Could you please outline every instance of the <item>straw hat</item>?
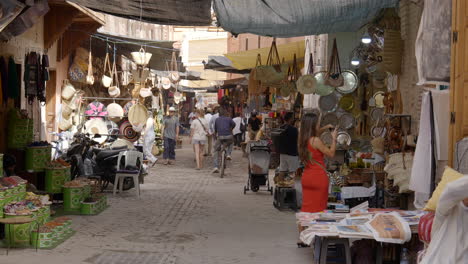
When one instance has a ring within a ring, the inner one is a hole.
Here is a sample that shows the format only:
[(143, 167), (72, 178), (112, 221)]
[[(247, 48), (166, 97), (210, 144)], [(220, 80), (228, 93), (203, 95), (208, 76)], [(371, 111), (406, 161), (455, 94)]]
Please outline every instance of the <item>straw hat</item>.
[[(106, 135), (108, 134), (108, 130), (107, 125), (105, 121), (101, 119), (90, 119), (92, 120), (88, 120), (85, 124), (85, 133), (92, 135), (100, 134), (101, 135)], [(99, 138), (93, 138), (93, 140), (101, 144), (105, 142), (107, 138), (107, 136), (102, 136)]]
[(128, 118), (130, 123), (137, 132), (140, 132), (145, 124), (148, 118), (148, 110), (143, 104), (139, 103), (134, 104), (129, 110), (128, 114)]
[(127, 147), (129, 149), (135, 149), (134, 144), (129, 141), (125, 139), (118, 139), (112, 143), (111, 148), (116, 149), (114, 148)]
[(296, 83), (297, 89), (301, 94), (311, 94), (315, 93), (316, 86), (316, 82), (317, 82), (313, 75), (304, 75), (300, 77)]
[(109, 118), (110, 121), (116, 122), (120, 121), (123, 117), (124, 115), (124, 111), (121, 105), (120, 105), (116, 103), (112, 103), (107, 106), (107, 110)]

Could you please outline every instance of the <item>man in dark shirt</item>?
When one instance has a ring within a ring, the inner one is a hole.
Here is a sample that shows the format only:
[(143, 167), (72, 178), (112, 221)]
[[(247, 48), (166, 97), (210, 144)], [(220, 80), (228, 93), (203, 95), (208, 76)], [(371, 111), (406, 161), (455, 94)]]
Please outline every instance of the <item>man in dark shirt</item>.
[(285, 125), (281, 128), (286, 129), (281, 135), (279, 147), (280, 159), (280, 166), (279, 168), (280, 172), (278, 181), (282, 181), (286, 175), (293, 173), (298, 169), (300, 164), (298, 156), (298, 129), (294, 125), (294, 113), (290, 112), (287, 112), (284, 117)]
[(258, 119), (257, 114), (256, 112), (252, 112), (251, 116), (248, 121), (248, 128), (249, 136), (249, 140), (255, 140), (256, 136), (260, 130), (262, 122)]
[(235, 125), (234, 121), (228, 115), (227, 111), (223, 108), (220, 109), (219, 117), (215, 120), (214, 127), (214, 134), (216, 138), (214, 149), (214, 160), (213, 158), (214, 166), (213, 173), (219, 173), (219, 156), (222, 144), (227, 144), (229, 145), (227, 149), (227, 155), (226, 159), (230, 160), (231, 156), (233, 140), (233, 135), (232, 130), (234, 129)]

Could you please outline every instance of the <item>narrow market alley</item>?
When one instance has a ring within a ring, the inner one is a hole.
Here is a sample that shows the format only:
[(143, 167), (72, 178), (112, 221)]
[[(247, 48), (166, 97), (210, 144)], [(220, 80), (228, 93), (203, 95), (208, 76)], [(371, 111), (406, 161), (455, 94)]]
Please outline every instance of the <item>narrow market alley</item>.
[(53, 250), (41, 250), (36, 253), (34, 249), (13, 249), (8, 256), (1, 254), (0, 259), (1, 264), (20, 264), (37, 263), (39, 257), (42, 263), (66, 263), (119, 264), (140, 263), (163, 264), (268, 263), (310, 263), (312, 256), (311, 249), (298, 249), (296, 245), (297, 239), (297, 231), (294, 213), (277, 211), (272, 205), (272, 196), (266, 192), (242, 194), (247, 176), (246, 169), (247, 161), (238, 150), (233, 153), (233, 161), (228, 164), (227, 176), (221, 180), (218, 174), (211, 174), (210, 161), (205, 164), (205, 169), (200, 171), (194, 170), (191, 145), (185, 144), (183, 149), (177, 151), (177, 165), (167, 166), (157, 164), (146, 178), (142, 188), (141, 199), (136, 198), (134, 188), (115, 197), (108, 193), (110, 207), (98, 216), (72, 216), (75, 235)]

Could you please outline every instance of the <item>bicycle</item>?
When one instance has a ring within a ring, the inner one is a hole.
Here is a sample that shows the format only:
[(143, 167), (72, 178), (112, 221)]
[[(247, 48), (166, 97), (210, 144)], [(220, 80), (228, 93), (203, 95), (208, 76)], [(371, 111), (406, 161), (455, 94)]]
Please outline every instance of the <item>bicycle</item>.
[(220, 160), (220, 177), (223, 178), (225, 172), (227, 160), (227, 151), (230, 146), (233, 142), (233, 140), (232, 138), (228, 138), (224, 139), (220, 138), (220, 142), (221, 141), (219, 152), (220, 150), (220, 154), (218, 157)]

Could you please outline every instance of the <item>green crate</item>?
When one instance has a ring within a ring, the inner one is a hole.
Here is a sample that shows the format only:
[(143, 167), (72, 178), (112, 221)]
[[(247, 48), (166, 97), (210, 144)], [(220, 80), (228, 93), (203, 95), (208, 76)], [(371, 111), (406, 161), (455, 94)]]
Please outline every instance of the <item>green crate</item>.
[(83, 215), (93, 215), (98, 213), (98, 202), (82, 202), (81, 205), (80, 213)]
[(24, 149), (29, 144), (33, 141), (33, 119), (26, 119), (10, 118), (8, 122), (8, 130), (7, 128), (8, 137), (7, 135), (8, 148), (15, 149)]
[(43, 172), (47, 166), (47, 165), (51, 160), (51, 146), (39, 146), (35, 147), (27, 147), (26, 152), (25, 167), (27, 171), (39, 172)]
[[(31, 228), (33, 224), (34, 223), (28, 223), (24, 224), (6, 224), (5, 227), (5, 237), (6, 243), (12, 247), (29, 247), (30, 242), (30, 238)], [(13, 215), (5, 214), (5, 218), (10, 218), (24, 216), (26, 215)], [(26, 216), (30, 216), (32, 215), (28, 215)]]
[(81, 205), (82, 200), (83, 202), (83, 188), (81, 187), (63, 187), (63, 198), (64, 210), (67, 211), (80, 211)]
[(70, 167), (65, 167), (67, 168), (46, 168), (45, 171), (45, 191), (49, 193), (55, 194), (58, 193), (62, 193), (62, 187), (65, 182), (70, 180)]
[(53, 238), (53, 232), (45, 233), (38, 233), (34, 231), (32, 232), (31, 233), (31, 245), (35, 248), (40, 248), (44, 249), (51, 248), (55, 247), (56, 245)]
[(91, 186), (87, 184), (85, 186), (84, 184), (82, 196), (82, 197), (84, 201), (85, 199), (90, 197), (91, 195)]

